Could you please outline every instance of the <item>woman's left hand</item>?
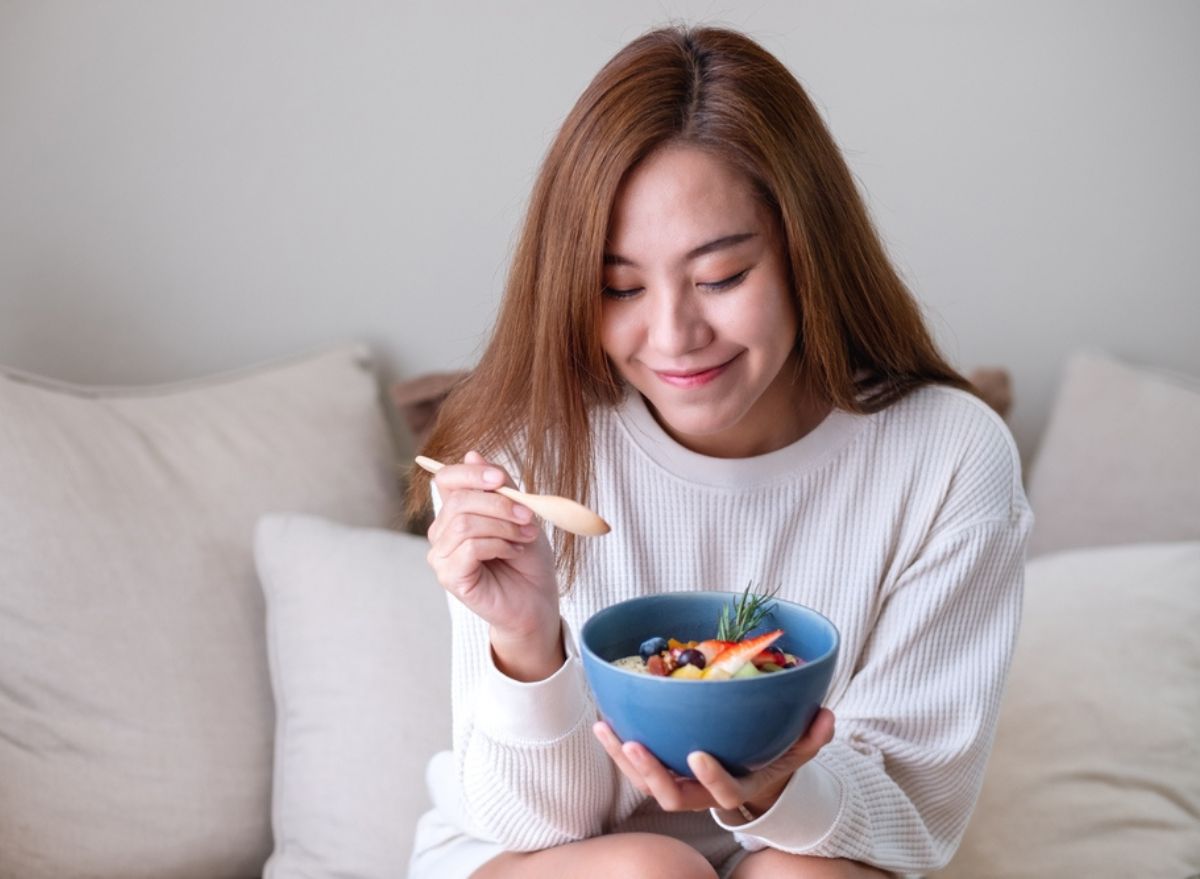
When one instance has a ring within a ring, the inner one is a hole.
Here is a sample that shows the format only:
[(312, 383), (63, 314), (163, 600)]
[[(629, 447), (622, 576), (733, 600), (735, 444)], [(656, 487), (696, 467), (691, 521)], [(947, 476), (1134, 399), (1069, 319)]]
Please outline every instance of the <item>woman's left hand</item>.
[(609, 726), (601, 720), (592, 727), (594, 733), (612, 759), (639, 791), (654, 798), (665, 811), (698, 811), (711, 808), (731, 810), (744, 805), (756, 816), (766, 811), (778, 798), (794, 772), (814, 757), (819, 750), (833, 738), (835, 717), (828, 708), (820, 708), (806, 733), (775, 761), (745, 776), (735, 777), (729, 774), (713, 756), (697, 751), (688, 755), (688, 764), (695, 776), (695, 780), (678, 776), (656, 759), (646, 747), (636, 742), (621, 742)]

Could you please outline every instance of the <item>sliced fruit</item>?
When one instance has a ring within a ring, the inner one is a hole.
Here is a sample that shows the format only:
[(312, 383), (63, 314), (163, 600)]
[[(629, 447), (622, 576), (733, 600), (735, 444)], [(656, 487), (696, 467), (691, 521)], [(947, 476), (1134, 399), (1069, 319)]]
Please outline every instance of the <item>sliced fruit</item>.
[(737, 642), (711, 639), (697, 643), (694, 648), (697, 649), (705, 656), (706, 663), (710, 664), (719, 654), (730, 647), (734, 646)]
[(694, 665), (681, 665), (671, 672), (670, 677), (681, 679), (698, 680), (703, 677), (703, 670)]
[[(725, 679), (730, 678), (758, 654), (768, 647), (784, 634), (782, 628), (732, 645), (715, 656), (708, 664), (704, 671), (704, 679)], [(698, 648), (703, 649), (705, 641)]]

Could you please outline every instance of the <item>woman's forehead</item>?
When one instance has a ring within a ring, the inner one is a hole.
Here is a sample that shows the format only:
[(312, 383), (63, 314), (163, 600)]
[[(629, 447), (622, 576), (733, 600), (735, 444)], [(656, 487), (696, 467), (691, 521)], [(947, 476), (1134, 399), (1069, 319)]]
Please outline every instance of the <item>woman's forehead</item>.
[(608, 250), (626, 261), (638, 262), (638, 251), (659, 251), (664, 248), (682, 256), (718, 239), (750, 233), (762, 234), (769, 218), (748, 177), (711, 153), (692, 147), (669, 147), (655, 152), (633, 168), (618, 190), (608, 228)]

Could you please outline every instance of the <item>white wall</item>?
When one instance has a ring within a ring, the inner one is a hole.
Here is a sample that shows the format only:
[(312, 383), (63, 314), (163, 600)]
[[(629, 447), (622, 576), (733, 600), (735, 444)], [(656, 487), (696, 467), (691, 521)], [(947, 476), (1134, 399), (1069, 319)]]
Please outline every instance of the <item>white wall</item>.
[(1004, 363), (1015, 373), (1018, 401), (1013, 430), (1027, 455), (1043, 423), (1063, 358), (1078, 345), (1101, 347), (1128, 359), (1200, 375), (1200, 247), (1200, 2), (837, 2), (526, 2), (414, 3), (235, 0), (0, 0), (0, 362), (73, 380), (108, 383), (164, 381), (252, 363), (347, 337), (364, 337), (382, 352), (391, 376), (470, 364), (492, 316), (529, 185), (554, 129), (597, 68), (631, 37), (670, 18), (717, 21), (744, 28), (784, 60), (813, 93), (863, 185), (890, 250), (928, 310), (939, 338), (956, 364)]

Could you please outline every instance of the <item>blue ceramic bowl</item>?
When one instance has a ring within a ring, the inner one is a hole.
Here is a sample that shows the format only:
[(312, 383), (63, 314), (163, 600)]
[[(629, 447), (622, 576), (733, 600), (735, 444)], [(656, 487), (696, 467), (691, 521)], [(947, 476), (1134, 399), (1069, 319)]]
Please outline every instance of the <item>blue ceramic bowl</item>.
[(642, 742), (664, 765), (682, 776), (693, 777), (685, 758), (696, 749), (714, 755), (733, 775), (743, 775), (776, 759), (806, 731), (828, 690), (838, 652), (839, 636), (834, 624), (816, 611), (790, 602), (772, 598), (773, 608), (752, 635), (780, 628), (786, 633), (774, 645), (805, 660), (800, 667), (743, 678), (713, 681), (676, 679), (639, 674), (611, 665), (611, 660), (638, 654), (640, 643), (653, 636), (699, 641), (715, 637), (720, 611), (740, 597), (738, 592), (689, 592), (646, 596), (621, 602), (597, 613), (584, 624), (580, 639), (585, 673), (601, 713), (621, 740)]

